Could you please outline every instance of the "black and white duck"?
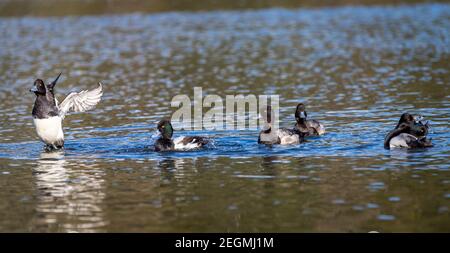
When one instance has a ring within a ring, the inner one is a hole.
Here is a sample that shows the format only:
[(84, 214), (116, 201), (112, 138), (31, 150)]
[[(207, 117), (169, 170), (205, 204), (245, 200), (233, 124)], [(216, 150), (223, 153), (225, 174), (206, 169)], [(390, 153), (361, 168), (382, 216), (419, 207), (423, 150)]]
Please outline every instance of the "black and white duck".
[(407, 123), (403, 122), (405, 123), (400, 123), (397, 127), (386, 136), (384, 142), (384, 146), (386, 149), (399, 148), (417, 148), (432, 147), (431, 139), (427, 139), (425, 135), (426, 131), (427, 131), (425, 126), (416, 125), (412, 123)]
[(34, 85), (30, 92), (33, 92), (36, 96), (35, 102), (32, 111), (33, 120), (37, 134), (41, 141), (46, 144), (46, 149), (51, 150), (63, 148), (64, 144), (64, 137), (62, 125), (62, 122), (68, 112), (83, 112), (94, 108), (101, 99), (103, 92), (102, 84), (99, 81), (98, 87), (90, 91), (72, 92), (59, 104), (54, 94), (54, 88), (61, 74), (61, 72), (56, 79), (47, 85), (40, 79), (35, 80)]
[(206, 145), (209, 141), (207, 138), (199, 136), (184, 136), (178, 137), (172, 140), (173, 133), (174, 131), (171, 122), (167, 119), (163, 119), (157, 124), (157, 128), (160, 133), (160, 137), (156, 141), (154, 145), (156, 151), (183, 151), (197, 149), (202, 147)]

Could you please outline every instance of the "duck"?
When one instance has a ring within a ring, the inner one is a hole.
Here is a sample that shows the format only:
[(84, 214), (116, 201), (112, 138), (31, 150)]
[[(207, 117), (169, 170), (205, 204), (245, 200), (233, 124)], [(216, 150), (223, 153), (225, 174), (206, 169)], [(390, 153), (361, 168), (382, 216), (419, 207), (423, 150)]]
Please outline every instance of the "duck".
[(305, 109), (305, 105), (303, 103), (299, 103), (296, 108), (295, 115), (296, 123), (294, 127), (294, 129), (302, 133), (306, 136), (314, 136), (323, 135), (325, 132), (325, 128), (323, 124), (322, 124), (316, 120), (308, 120), (307, 117), (307, 113)]
[(189, 150), (198, 149), (203, 147), (209, 143), (209, 141), (207, 138), (199, 136), (183, 136), (176, 138), (172, 140), (173, 133), (174, 131), (170, 120), (166, 119), (162, 119), (157, 125), (157, 128), (160, 134), (160, 136), (156, 141), (154, 145), (155, 151), (159, 152), (164, 151), (173, 151), (180, 150), (184, 151)]
[(397, 148), (406, 148), (410, 149), (415, 148), (419, 148), (432, 147), (431, 139), (428, 140), (424, 135), (426, 132), (426, 127), (424, 126), (416, 125), (412, 123), (402, 122), (398, 126), (385, 137), (384, 144), (384, 148), (388, 149)]
[(66, 115), (70, 112), (83, 112), (93, 109), (99, 102), (103, 94), (103, 87), (101, 82), (98, 83), (98, 87), (92, 90), (86, 90), (79, 92), (72, 92), (59, 104), (55, 96), (54, 92), (56, 84), (62, 73), (60, 73), (55, 80), (46, 85), (42, 79), (36, 79), (30, 92), (34, 93), (36, 97), (32, 111), (33, 121), (38, 138), (45, 144), (45, 150), (53, 150), (62, 149), (64, 146), (64, 135), (62, 125), (62, 123)]
[(271, 145), (274, 144), (288, 145), (297, 144), (304, 142), (303, 134), (298, 131), (294, 129), (281, 128), (275, 129), (272, 126), (272, 118), (273, 112), (271, 106), (267, 106), (267, 108), (263, 111), (262, 115), (265, 121), (264, 128), (260, 131), (258, 139), (258, 143), (261, 144)]

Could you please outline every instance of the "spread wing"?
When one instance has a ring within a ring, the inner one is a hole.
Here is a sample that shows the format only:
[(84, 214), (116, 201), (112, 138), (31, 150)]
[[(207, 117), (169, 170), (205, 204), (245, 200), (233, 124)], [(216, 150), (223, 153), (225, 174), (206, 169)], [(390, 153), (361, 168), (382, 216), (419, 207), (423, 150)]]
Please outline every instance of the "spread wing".
[(102, 83), (98, 82), (98, 87), (92, 90), (87, 90), (79, 92), (78, 93), (74, 92), (70, 93), (59, 106), (59, 113), (61, 118), (64, 118), (67, 113), (71, 111), (76, 112), (83, 112), (94, 108), (99, 101), (100, 101), (103, 94), (103, 90)]

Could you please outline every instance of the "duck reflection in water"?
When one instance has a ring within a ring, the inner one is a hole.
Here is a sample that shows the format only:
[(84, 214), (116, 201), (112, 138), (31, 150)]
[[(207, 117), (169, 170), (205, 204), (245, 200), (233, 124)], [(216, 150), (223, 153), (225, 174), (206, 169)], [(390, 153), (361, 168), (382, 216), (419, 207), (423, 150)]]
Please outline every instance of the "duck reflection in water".
[(103, 172), (76, 162), (66, 161), (63, 150), (53, 152), (42, 152), (33, 173), (36, 186), (38, 190), (36, 209), (37, 214), (34, 221), (37, 225), (36, 228), (42, 227), (43, 231), (64, 232), (100, 232), (107, 223), (102, 205), (105, 196), (104, 187)]

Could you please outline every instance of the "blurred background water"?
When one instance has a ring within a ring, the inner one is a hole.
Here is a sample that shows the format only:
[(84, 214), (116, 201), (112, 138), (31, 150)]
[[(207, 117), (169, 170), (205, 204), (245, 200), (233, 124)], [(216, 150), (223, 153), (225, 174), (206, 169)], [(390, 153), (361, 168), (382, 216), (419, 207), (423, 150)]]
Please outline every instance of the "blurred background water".
[[(112, 10), (105, 16), (103, 8), (56, 8), (38, 12), (50, 0), (37, 5), (35, 1), (0, 1), (0, 83), (0, 231), (5, 232), (287, 232), (366, 232), (374, 230), (382, 232), (450, 232), (449, 120), (450, 116), (450, 4), (438, 4), (354, 6), (303, 8), (296, 5), (229, 5), (206, 7), (167, 7), (172, 12), (152, 13), (160, 10), (142, 8), (140, 13), (124, 13)], [(194, 86), (202, 86), (204, 95), (280, 94), (281, 126), (290, 127), (294, 124), (293, 113), (298, 102), (307, 103), (308, 116), (325, 123), (327, 134), (311, 138), (305, 144), (283, 147), (267, 147), (256, 144), (259, 131), (179, 131), (174, 136), (196, 134), (212, 137), (215, 144), (204, 150), (188, 152), (154, 153), (150, 148), (156, 136), (155, 123), (175, 110), (169, 106), (172, 96), (187, 93), (192, 99)], [(31, 115), (34, 96), (28, 92), (36, 78), (51, 81), (61, 70), (63, 74), (56, 90), (59, 101), (70, 91), (93, 88), (99, 80), (105, 84), (104, 100), (92, 112), (69, 115), (64, 122), (66, 149), (62, 152), (46, 153), (34, 130)], [(406, 111), (424, 116), (433, 126), (429, 135), (436, 146), (425, 150), (385, 150), (382, 145), (385, 134), (394, 127), (400, 115)], [(136, 11), (131, 3), (123, 12)], [(184, 9), (208, 11), (194, 12), (177, 12)], [(83, 4), (103, 1), (77, 1)]]

